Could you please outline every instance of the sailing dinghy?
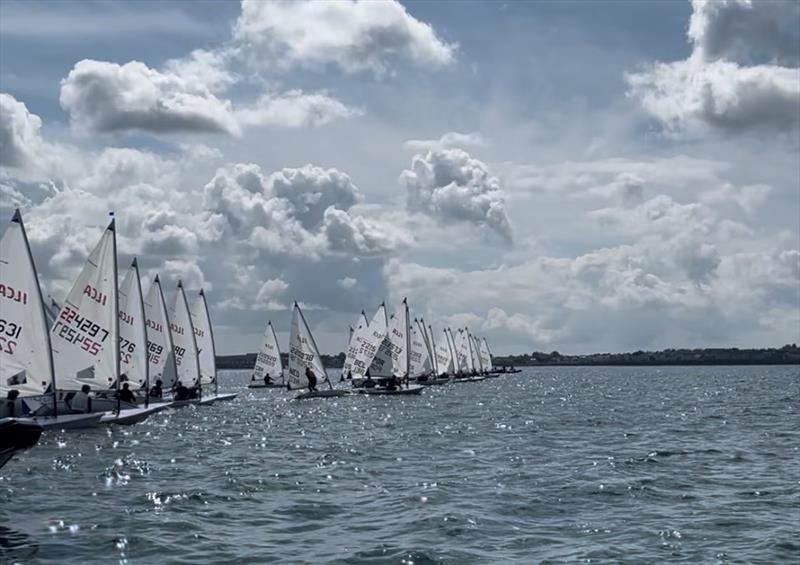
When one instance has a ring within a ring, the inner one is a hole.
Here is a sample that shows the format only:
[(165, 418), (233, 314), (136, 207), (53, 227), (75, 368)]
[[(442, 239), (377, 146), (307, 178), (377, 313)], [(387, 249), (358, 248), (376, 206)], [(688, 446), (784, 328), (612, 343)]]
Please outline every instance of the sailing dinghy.
[(328, 390), (311, 391), (302, 393), (295, 397), (296, 400), (325, 397), (339, 397), (349, 395), (348, 390), (334, 389), (326, 372), (319, 352), (313, 337), (299, 306), (295, 301), (290, 336), (289, 369), (288, 390), (296, 390), (308, 387), (309, 382), (306, 376), (306, 369), (310, 369), (317, 378), (318, 385), (324, 382), (329, 386)]
[(200, 405), (210, 404), (214, 402), (230, 400), (234, 399), (237, 395), (236, 393), (219, 394), (218, 387), (218, 377), (216, 367), (216, 352), (212, 326), (206, 297), (202, 287), (190, 311), (192, 320), (192, 326), (195, 336), (196, 343), (201, 387), (209, 388), (213, 385), (214, 392), (201, 400)]
[(423, 386), (419, 385), (393, 386), (389, 384), (392, 380), (409, 379), (410, 375), (410, 326), (407, 300), (405, 299), (389, 321), (385, 335), (370, 366), (370, 375), (374, 381), (373, 386), (367, 386), (367, 381), (362, 382), (360, 386), (354, 386), (353, 391), (360, 394), (373, 395), (412, 395), (421, 393)]
[(0, 417), (17, 416), (16, 421), (21, 424), (34, 424), (46, 429), (84, 428), (97, 426), (102, 414), (85, 414), (71, 415), (58, 412), (55, 377), (49, 330), (44, 303), (28, 241), (20, 212), (16, 210), (0, 242), (0, 265), (2, 269), (2, 282), (0, 286), (0, 315), (6, 328), (0, 338), (0, 397), (7, 398), (10, 391), (15, 390), (19, 396), (14, 405), (14, 414), (8, 413), (8, 403), (2, 403)]
[[(177, 381), (177, 369), (167, 308), (158, 274), (156, 275), (151, 285), (144, 303), (146, 321), (148, 361), (148, 373), (150, 382), (154, 384), (161, 380), (162, 390), (162, 397), (155, 397), (150, 399), (157, 402), (163, 398), (170, 400)], [(146, 394), (150, 395), (149, 389)]]
[[(286, 388), (285, 378), (279, 345), (274, 328), (269, 320), (262, 341), (262, 346), (260, 351), (257, 356), (252, 376), (248, 388), (254, 389), (259, 388)], [(269, 376), (269, 382), (267, 382), (266, 376)]]
[(192, 325), (192, 321), (182, 282), (179, 279), (172, 307), (169, 312), (170, 329), (177, 372), (176, 392), (181, 385), (190, 391), (196, 391), (196, 397), (190, 398), (177, 398), (177, 393), (172, 406), (177, 407), (200, 403), (202, 396), (199, 361), (196, 338)]

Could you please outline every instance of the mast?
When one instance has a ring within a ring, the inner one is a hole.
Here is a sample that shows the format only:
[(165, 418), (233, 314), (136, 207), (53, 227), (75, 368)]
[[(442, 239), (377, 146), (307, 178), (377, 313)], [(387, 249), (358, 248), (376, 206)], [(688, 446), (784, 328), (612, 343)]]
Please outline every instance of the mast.
[(453, 336), (451, 328), (446, 328), (445, 333), (446, 339), (449, 335), (449, 339), (447, 339), (448, 344), (448, 348), (450, 351), (450, 355), (454, 362), (454, 370), (456, 374), (460, 373), (460, 363), (457, 355), (458, 354), (454, 355), (455, 349), (455, 345)]
[(436, 347), (433, 330), (429, 324), (429, 332), (431, 341), (430, 345), (434, 352), (433, 361), (434, 369), (435, 373), (435, 377), (438, 377), (440, 373), (439, 371), (438, 360), (435, 353), (436, 351)]
[[(214, 362), (214, 394), (218, 395), (218, 377), (216, 369), (216, 356), (215, 343), (212, 324), (205, 294), (202, 287), (199, 293), (202, 298), (209, 330), (212, 346), (212, 355)], [(199, 369), (199, 358), (198, 360), (198, 371)]]
[[(134, 269), (139, 292), (140, 307), (143, 315), (142, 324), (144, 326), (145, 346), (146, 349), (148, 348), (146, 319), (143, 294), (141, 283), (140, 274), (138, 268), (138, 262), (135, 256), (131, 265)], [(145, 407), (149, 407), (149, 361), (146, 350), (145, 363)]]
[(284, 370), (279, 345), (276, 334), (274, 328), (271, 323), (271, 321), (268, 321), (268, 325), (272, 334), (274, 344), (276, 348), (278, 360), (281, 368), (281, 379), (283, 385), (284, 377)]
[(405, 297), (403, 301), (404, 307), (404, 322), (405, 326), (406, 346), (406, 365), (405, 376), (407, 383), (410, 375), (410, 337), (411, 327), (409, 321), (409, 310), (407, 300)]
[(113, 271), (114, 311), (115, 315), (113, 316), (115, 333), (114, 347), (116, 351), (115, 360), (115, 376), (117, 395), (117, 413), (121, 412), (120, 385), (120, 363), (119, 340), (119, 294), (116, 237), (114, 211), (110, 212), (112, 218), (108, 228), (112, 232), (113, 260)]
[(46, 315), (44, 308), (44, 302), (38, 276), (21, 214), (19, 208), (16, 208), (11, 221), (19, 223), (29, 260), (36, 282), (36, 287), (42, 307), (40, 311), (43, 321), (43, 327), (45, 328), (48, 362), (50, 370), (53, 406), (53, 417), (56, 418), (58, 414), (57, 407), (56, 381), (50, 336)]

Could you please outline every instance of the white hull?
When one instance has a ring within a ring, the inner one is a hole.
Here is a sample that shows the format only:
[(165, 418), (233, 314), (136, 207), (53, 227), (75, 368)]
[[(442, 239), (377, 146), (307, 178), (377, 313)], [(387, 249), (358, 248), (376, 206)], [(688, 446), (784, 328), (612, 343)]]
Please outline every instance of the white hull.
[(98, 412), (99, 413), (79, 414), (60, 414), (56, 417), (49, 416), (45, 416), (26, 418), (19, 418), (19, 420), (38, 424), (46, 430), (53, 429), (83, 429), (97, 427), (104, 413)]
[(118, 413), (113, 411), (104, 413), (100, 420), (101, 424), (133, 425), (147, 419), (150, 415), (158, 412), (167, 407), (167, 405), (153, 404), (148, 407), (144, 407), (122, 410)]
[(420, 394), (425, 387), (421, 385), (410, 385), (404, 388), (390, 389), (381, 387), (369, 388), (359, 388), (353, 390), (359, 394), (372, 395), (415, 395)]
[(224, 393), (226, 394), (221, 394), (213, 395), (212, 399), (213, 397), (214, 402), (218, 402), (227, 401), (235, 399), (238, 394), (239, 393)]

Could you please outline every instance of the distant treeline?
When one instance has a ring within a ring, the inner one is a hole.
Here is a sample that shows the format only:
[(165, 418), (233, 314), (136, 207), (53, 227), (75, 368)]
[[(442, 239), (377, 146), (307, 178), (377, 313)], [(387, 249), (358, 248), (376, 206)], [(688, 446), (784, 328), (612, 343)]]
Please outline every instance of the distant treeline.
[[(216, 361), (217, 368), (224, 369), (253, 369), (255, 364), (256, 357), (257, 353), (248, 353), (235, 355), (217, 356)], [(341, 368), (344, 363), (345, 355), (343, 352), (334, 356), (322, 354), (322, 361), (326, 368)], [(288, 353), (282, 353), (281, 356), (285, 368), (288, 364)]]
[(638, 351), (630, 353), (601, 353), (582, 355), (562, 355), (557, 350), (550, 353), (534, 352), (529, 354), (494, 357), (495, 365), (531, 366), (544, 365), (757, 365), (780, 364), (800, 364), (800, 349), (795, 343), (780, 348), (754, 349), (722, 348), (688, 349), (668, 349), (661, 351)]
[[(549, 353), (535, 352), (528, 354), (493, 357), (494, 364), (500, 366), (583, 365), (756, 365), (779, 364), (800, 364), (800, 348), (794, 343), (780, 348), (754, 349), (722, 348), (690, 349), (668, 349), (661, 351), (638, 351), (630, 353), (600, 353), (584, 355), (562, 355), (557, 350)], [(217, 367), (221, 369), (251, 369), (255, 366), (256, 353), (234, 355), (216, 356)], [(328, 368), (342, 368), (346, 354), (342, 352), (336, 355), (322, 355), (323, 364)], [(284, 366), (288, 364), (288, 354), (282, 354)]]

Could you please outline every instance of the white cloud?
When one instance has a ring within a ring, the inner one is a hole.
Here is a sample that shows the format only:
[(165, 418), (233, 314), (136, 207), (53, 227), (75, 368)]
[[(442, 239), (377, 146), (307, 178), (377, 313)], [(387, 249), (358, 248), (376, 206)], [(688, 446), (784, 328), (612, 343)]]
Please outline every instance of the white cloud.
[(346, 290), (350, 290), (356, 287), (358, 282), (355, 278), (349, 277), (345, 277), (337, 280), (337, 284), (342, 288)]
[(347, 118), (362, 115), (362, 111), (348, 106), (322, 92), (306, 94), (301, 90), (291, 90), (283, 93), (264, 95), (252, 105), (237, 111), (236, 116), (239, 123), (244, 126), (273, 126), (289, 128), (310, 127), (322, 126), (340, 118)]
[(70, 114), (71, 122), (77, 129), (104, 132), (137, 130), (155, 133), (222, 133), (240, 137), (244, 127), (271, 126), (289, 128), (322, 126), (338, 118), (348, 118), (362, 113), (323, 93), (305, 93), (299, 90), (264, 95), (252, 104), (235, 108), (230, 100), (218, 97), (213, 91), (231, 83), (234, 79), (212, 52), (194, 50), (189, 59), (169, 61), (165, 70), (161, 71), (134, 61), (121, 65), (101, 61), (87, 60), (79, 61), (62, 82), (60, 100), (62, 107)]
[(488, 145), (488, 140), (478, 132), (463, 133), (453, 132), (447, 132), (438, 139), (418, 140), (409, 140), (404, 143), (404, 148), (419, 153), (434, 149), (462, 148), (477, 147), (484, 147)]
[(627, 75), (632, 95), (641, 100), (642, 106), (671, 132), (703, 133), (708, 127), (726, 131), (758, 130), (795, 130), (800, 124), (800, 116), (797, 109), (800, 104), (800, 70), (797, 66), (800, 22), (800, 10), (794, 2), (751, 2), (747, 0), (712, 1), (694, 0), (688, 35), (693, 44), (693, 52), (687, 60), (670, 63), (657, 63), (642, 71)]
[(411, 168), (402, 172), (399, 183), (406, 188), (408, 210), (425, 213), (447, 222), (468, 222), (488, 228), (497, 234), (508, 244), (513, 240), (512, 229), (505, 210), (505, 196), (496, 177), (492, 175), (484, 163), (460, 149), (440, 149), (413, 156)]
[(157, 132), (202, 132), (240, 134), (240, 128), (233, 116), (230, 101), (219, 99), (201, 83), (187, 80), (169, 71), (163, 72), (148, 67), (143, 63), (132, 61), (122, 65), (106, 62), (85, 59), (78, 62), (62, 82), (60, 100), (61, 106), (70, 113), (71, 120), (76, 127), (103, 132), (115, 132), (129, 130), (139, 130)]
[(377, 2), (361, 2), (349, 0), (333, 2), (279, 1), (243, 0), (241, 14), (235, 26), (235, 41), (248, 51), (252, 59), (283, 67), (335, 65), (347, 72), (354, 72), (368, 70), (380, 73), (388, 71), (392, 60), (401, 59), (422, 66), (435, 68), (452, 63), (456, 46), (441, 41), (431, 26), (412, 17), (400, 3), (393, 0)]

